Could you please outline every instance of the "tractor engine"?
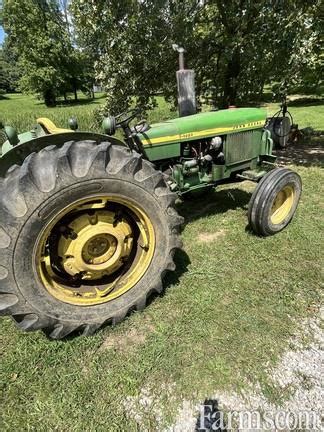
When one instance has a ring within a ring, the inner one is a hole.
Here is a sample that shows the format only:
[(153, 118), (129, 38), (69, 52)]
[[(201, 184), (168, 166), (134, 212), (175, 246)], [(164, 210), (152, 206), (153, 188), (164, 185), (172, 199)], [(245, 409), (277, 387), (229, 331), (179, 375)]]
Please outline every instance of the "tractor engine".
[(184, 167), (189, 168), (197, 166), (206, 167), (211, 167), (213, 163), (217, 165), (224, 164), (223, 139), (221, 136), (214, 136), (216, 137), (195, 142), (188, 142), (182, 145), (182, 159)]
[(211, 183), (213, 180), (213, 167), (215, 166), (224, 165), (225, 161), (223, 146), (224, 139), (220, 136), (215, 136), (213, 138), (190, 142), (183, 143), (181, 147), (181, 156), (180, 161), (171, 168), (172, 173), (172, 177), (181, 188), (185, 189), (204, 183)]
[(137, 134), (137, 138), (144, 153), (149, 160), (154, 161), (155, 165), (162, 171), (167, 172), (171, 189), (182, 194), (206, 186), (226, 181), (236, 175), (244, 176), (246, 171), (255, 178), (264, 173), (264, 166), (261, 162), (266, 159), (271, 163), (274, 159), (272, 152), (272, 141), (270, 131), (265, 130), (266, 114), (262, 109), (254, 108), (237, 108), (224, 110), (207, 112), (171, 120), (151, 126), (147, 131)]

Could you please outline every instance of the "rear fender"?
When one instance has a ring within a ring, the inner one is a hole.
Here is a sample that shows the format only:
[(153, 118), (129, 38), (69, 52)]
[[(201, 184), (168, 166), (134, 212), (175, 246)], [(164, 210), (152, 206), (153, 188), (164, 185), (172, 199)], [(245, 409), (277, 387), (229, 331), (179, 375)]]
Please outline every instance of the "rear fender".
[(61, 148), (67, 141), (82, 141), (87, 140), (96, 141), (99, 145), (99, 143), (108, 141), (113, 144), (127, 146), (124, 142), (107, 135), (90, 132), (65, 132), (67, 133), (51, 134), (36, 138), (13, 147), (0, 158), (0, 177), (4, 177), (8, 169), (15, 164), (21, 165), (28, 155), (34, 152), (37, 152), (48, 146), (54, 145)]

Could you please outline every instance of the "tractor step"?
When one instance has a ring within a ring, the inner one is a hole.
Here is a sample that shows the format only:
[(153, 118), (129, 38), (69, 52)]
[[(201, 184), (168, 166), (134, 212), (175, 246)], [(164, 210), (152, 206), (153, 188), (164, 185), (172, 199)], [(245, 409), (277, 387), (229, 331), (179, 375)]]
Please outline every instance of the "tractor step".
[(258, 170), (260, 171), (254, 170), (246, 170), (241, 173), (236, 175), (236, 177), (241, 179), (248, 180), (252, 181), (257, 182), (266, 174), (267, 174), (268, 170)]

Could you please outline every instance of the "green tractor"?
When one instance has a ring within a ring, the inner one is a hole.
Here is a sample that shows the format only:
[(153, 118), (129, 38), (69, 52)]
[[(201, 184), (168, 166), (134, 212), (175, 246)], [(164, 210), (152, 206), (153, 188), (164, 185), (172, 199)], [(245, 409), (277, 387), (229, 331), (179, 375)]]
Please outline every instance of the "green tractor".
[[(299, 176), (289, 169), (276, 167), (272, 149), (271, 131), (266, 128), (266, 113), (261, 108), (232, 108), (224, 110), (205, 112), (150, 125), (145, 120), (131, 126), (138, 113), (135, 109), (104, 120), (104, 133), (78, 132), (76, 122), (71, 122), (72, 129), (59, 129), (48, 119), (39, 119), (32, 130), (18, 136), (14, 129), (8, 126), (2, 129), (2, 145), (0, 149), (0, 314), (11, 316), (21, 330), (30, 331), (41, 329), (54, 339), (63, 338), (72, 333), (90, 335), (106, 323), (117, 324), (130, 312), (142, 310), (151, 294), (162, 292), (162, 279), (165, 273), (175, 269), (173, 258), (176, 248), (181, 248), (180, 229), (183, 222), (176, 209), (176, 199), (204, 192), (209, 188), (229, 182), (237, 182), (247, 179), (257, 183), (248, 207), (248, 220), (251, 228), (257, 235), (268, 236), (277, 233), (287, 226), (294, 214), (301, 194), (301, 181)], [(118, 127), (123, 131), (124, 141), (113, 137)]]

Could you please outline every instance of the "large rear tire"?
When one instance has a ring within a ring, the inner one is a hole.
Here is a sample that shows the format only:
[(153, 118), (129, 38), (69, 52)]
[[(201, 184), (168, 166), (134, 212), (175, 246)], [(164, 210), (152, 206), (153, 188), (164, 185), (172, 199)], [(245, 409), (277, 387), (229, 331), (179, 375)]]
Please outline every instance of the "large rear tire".
[(163, 276), (166, 271), (175, 269), (173, 258), (175, 250), (181, 246), (179, 230), (183, 220), (174, 209), (176, 195), (170, 192), (160, 172), (156, 171), (153, 165), (126, 147), (89, 141), (75, 142), (71, 141), (60, 148), (51, 146), (28, 156), (21, 167), (14, 165), (0, 181), (0, 314), (12, 316), (19, 328), (26, 331), (42, 329), (52, 338), (60, 339), (75, 331), (88, 336), (106, 323), (118, 324), (131, 310), (142, 310), (146, 305), (147, 298), (154, 292), (161, 293)]
[(296, 173), (286, 168), (275, 168), (263, 177), (256, 187), (249, 203), (248, 214), (249, 225), (256, 234), (263, 236), (267, 236), (275, 234), (284, 229), (290, 222), (294, 215), (301, 195), (302, 187), (300, 176)]

